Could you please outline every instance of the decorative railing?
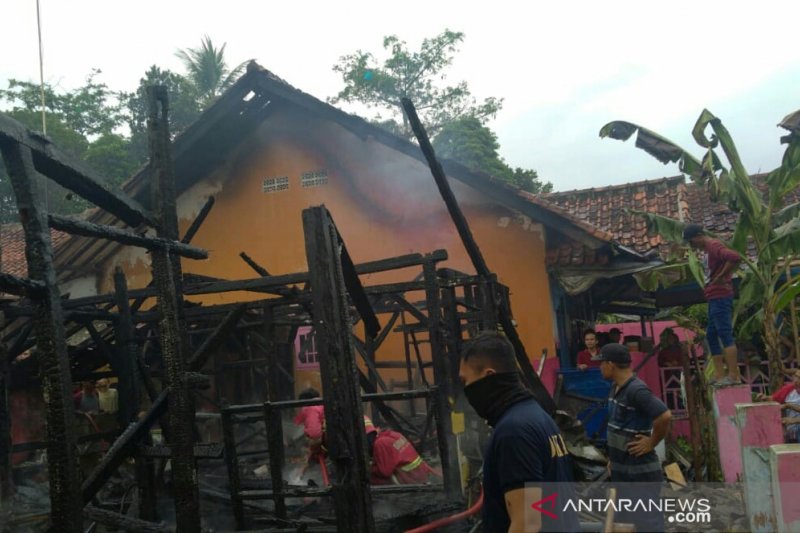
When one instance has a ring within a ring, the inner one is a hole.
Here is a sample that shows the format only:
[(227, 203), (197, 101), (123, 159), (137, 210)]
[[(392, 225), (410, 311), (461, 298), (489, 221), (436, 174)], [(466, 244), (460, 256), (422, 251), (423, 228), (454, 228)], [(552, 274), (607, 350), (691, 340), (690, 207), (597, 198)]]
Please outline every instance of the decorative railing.
[[(662, 400), (672, 412), (675, 419), (684, 419), (688, 417), (685, 403), (682, 396), (681, 387), (681, 381), (682, 367), (660, 367), (659, 371), (662, 396)], [(753, 393), (770, 394), (769, 386), (770, 378), (768, 361), (761, 360), (756, 363), (751, 361), (739, 363), (740, 373), (745, 382), (750, 386)], [(699, 363), (704, 369), (704, 361)]]

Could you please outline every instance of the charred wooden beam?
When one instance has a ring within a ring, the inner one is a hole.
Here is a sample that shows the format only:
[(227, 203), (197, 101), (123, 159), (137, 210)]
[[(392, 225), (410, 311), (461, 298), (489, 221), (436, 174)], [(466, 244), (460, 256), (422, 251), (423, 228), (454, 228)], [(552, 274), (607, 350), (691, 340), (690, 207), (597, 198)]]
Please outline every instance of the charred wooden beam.
[(0, 291), (18, 296), (37, 297), (44, 292), (44, 284), (36, 281), (17, 277), (10, 274), (0, 273)]
[(106, 526), (111, 526), (113, 529), (136, 533), (175, 533), (175, 528), (166, 526), (163, 522), (159, 523), (154, 523), (95, 507), (90, 505), (85, 508), (83, 514), (87, 519)]
[[(209, 444), (196, 444), (194, 447), (194, 454), (197, 459), (218, 459), (222, 457), (223, 453), (223, 445), (216, 443)], [(169, 459), (172, 453), (170, 447), (165, 445), (159, 445), (157, 446), (142, 446), (139, 451), (144, 457)]]
[(267, 436), (269, 455), (270, 476), (272, 480), (272, 486), (275, 504), (275, 514), (278, 519), (287, 519), (287, 509), (285, 499), (283, 493), (283, 466), (285, 461), (284, 452), (284, 443), (282, 423), (282, 413), (278, 410), (273, 409), (271, 402), (267, 401), (264, 405), (265, 424), (267, 429)]
[(237, 530), (242, 530), (246, 528), (244, 509), (241, 494), (241, 479), (237, 454), (236, 449), (237, 445), (236, 440), (234, 422), (233, 416), (228, 414), (223, 407), (222, 414), (222, 424), (223, 440), (225, 447), (225, 459), (228, 475), (231, 502)]
[(125, 427), (130, 423), (134, 421), (139, 411), (140, 380), (138, 364), (138, 347), (133, 320), (130, 308), (126, 278), (121, 268), (117, 267), (113, 275), (117, 308), (119, 317), (114, 331), (116, 355), (112, 365), (118, 376), (118, 399), (119, 403), (118, 416), (120, 427)]
[[(269, 277), (270, 273), (244, 252), (240, 252), (240, 257), (258, 274), (263, 277)], [(302, 292), (295, 286), (283, 289), (283, 288), (276, 290), (277, 293), (283, 296), (298, 295)]]
[(440, 457), (446, 494), (450, 497), (457, 498), (461, 496), (460, 471), (457, 454), (457, 442), (452, 429), (452, 405), (454, 404), (453, 385), (454, 376), (450, 372), (451, 367), (442, 331), (442, 314), (438, 280), (435, 263), (429, 262), (423, 266), (424, 278), (426, 285), (426, 306), (428, 314), (427, 320), (429, 339), (437, 393), (432, 407), (436, 410), (436, 423)]
[[(69, 533), (82, 531), (81, 507), (79, 497), (80, 475), (72, 396), (72, 385), (59, 290), (53, 265), (53, 249), (45, 211), (41, 208), (45, 202), (41, 189), (42, 177), (35, 169), (30, 148), (0, 138), (0, 147), (15, 195), (25, 236), (28, 277), (45, 285), (45, 291), (40, 301), (40, 313), (35, 320), (35, 336), (37, 340), (40, 371), (46, 403), (48, 438), (48, 464), (52, 523)], [(4, 125), (5, 118), (0, 116), (0, 126)]]
[[(11, 456), (12, 452), (11, 417), (8, 391), (9, 393), (10, 377), (9, 366), (6, 354), (6, 344), (0, 339), (0, 504), (10, 500), (14, 493)], [(0, 311), (0, 332), (5, 328), (5, 317)]]
[(207, 217), (215, 203), (215, 199), (212, 195), (207, 200), (181, 240), (181, 242), (188, 245), (197, 233)]
[[(167, 399), (172, 390), (164, 389), (155, 399), (145, 415), (139, 420), (128, 427), (112, 445), (100, 463), (85, 481), (81, 490), (84, 501), (89, 502), (124, 460), (134, 451), (136, 446), (147, 433), (149, 429), (167, 410)], [(233, 309), (217, 329), (193, 354), (188, 360), (187, 365), (190, 370), (199, 370), (203, 365), (208, 357), (224, 339), (243, 312), (245, 306), (241, 303), (237, 308)], [(190, 451), (194, 458), (194, 448)], [(170, 429), (172, 424), (170, 419)]]
[[(119, 375), (119, 409), (117, 416), (121, 427), (126, 427), (135, 420), (139, 412), (139, 381), (144, 382), (151, 400), (155, 400), (158, 396), (150, 378), (141, 367), (145, 363), (139, 359), (139, 346), (136, 340), (136, 331), (134, 327), (128, 294), (128, 283), (121, 268), (117, 267), (114, 271), (114, 290), (119, 318), (115, 327), (114, 336), (117, 352), (115, 368)], [(151, 459), (140, 454), (136, 459), (135, 469), (136, 473), (136, 487), (139, 497), (139, 516), (146, 520), (155, 520), (158, 515), (156, 496), (155, 465)], [(145, 443), (150, 443), (150, 432), (144, 436)]]
[(13, 142), (24, 146), (32, 155), (33, 168), (65, 188), (77, 194), (101, 208), (115, 215), (132, 227), (145, 223), (152, 226), (155, 222), (154, 218), (135, 201), (127, 196), (112, 190), (104, 180), (75, 159), (55, 147), (47, 137), (30, 131), (21, 124), (6, 115), (0, 114), (0, 142)]
[(143, 248), (153, 251), (157, 250), (193, 259), (208, 259), (207, 251), (185, 244), (179, 241), (162, 238), (141, 236), (129, 231), (111, 226), (100, 225), (85, 221), (59, 215), (50, 214), (48, 218), (50, 227), (71, 234), (111, 240), (124, 244)]
[(345, 286), (350, 297), (364, 324), (366, 335), (369, 339), (373, 339), (381, 332), (381, 326), (358, 276), (358, 273), (340, 234), (334, 225), (338, 242), (341, 250), (340, 255), (340, 259)]
[(344, 531), (375, 532), (371, 495), (368, 489), (367, 444), (364, 430), (363, 409), (358, 390), (357, 371), (351, 337), (351, 321), (347, 305), (338, 234), (327, 210), (323, 206), (303, 210), (303, 223), (310, 282), (312, 287), (313, 317), (319, 351), (326, 354), (320, 365), (324, 396), (325, 416), (327, 424), (327, 444), (336, 470), (332, 486), (338, 529)]
[[(194, 405), (186, 375), (187, 370), (185, 324), (183, 308), (182, 271), (179, 257), (172, 252), (176, 249), (163, 247), (151, 250), (151, 262), (154, 284), (158, 292), (159, 339), (169, 393), (168, 400), (168, 415), (173, 455), (171, 462), (177, 529), (181, 531), (200, 531), (200, 519), (199, 492), (194, 454)], [(166, 86), (152, 86), (147, 88), (148, 110), (148, 119), (147, 123), (151, 173), (150, 187), (151, 207), (157, 215), (158, 221), (157, 236), (168, 241), (179, 240), (175, 182), (168, 122), (169, 106)]]
[[(428, 163), (437, 186), (469, 256), (478, 274), (487, 278), (491, 273), (448, 182), (444, 171), (436, 156), (423, 125), (420, 121), (413, 104), (409, 99), (404, 98), (400, 101), (421, 149)], [(508, 339), (515, 348), (515, 354), (523, 375), (536, 399), (549, 414), (554, 414), (556, 407), (549, 393), (534, 370), (523, 344), (511, 319), (508, 309), (501, 307), (499, 311), (499, 321)]]
[(263, 277), (269, 277), (270, 273), (264, 268), (252, 259), (249, 255), (244, 252), (240, 252), (240, 257), (258, 274)]

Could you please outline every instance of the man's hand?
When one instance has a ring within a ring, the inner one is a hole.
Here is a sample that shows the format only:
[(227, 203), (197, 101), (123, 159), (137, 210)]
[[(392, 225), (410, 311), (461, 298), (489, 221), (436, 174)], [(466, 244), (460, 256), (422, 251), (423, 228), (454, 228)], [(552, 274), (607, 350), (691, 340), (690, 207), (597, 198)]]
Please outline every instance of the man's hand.
[(580, 370), (584, 370), (588, 368), (588, 365), (582, 364), (578, 364), (577, 367)]
[(772, 399), (768, 396), (762, 393), (758, 393), (756, 396), (756, 401), (761, 402), (768, 401)]
[(627, 446), (629, 453), (634, 456), (642, 456), (653, 451), (654, 445), (650, 437), (645, 435), (637, 435)]
[(800, 424), (800, 418), (794, 417), (783, 417), (781, 420), (784, 426)]

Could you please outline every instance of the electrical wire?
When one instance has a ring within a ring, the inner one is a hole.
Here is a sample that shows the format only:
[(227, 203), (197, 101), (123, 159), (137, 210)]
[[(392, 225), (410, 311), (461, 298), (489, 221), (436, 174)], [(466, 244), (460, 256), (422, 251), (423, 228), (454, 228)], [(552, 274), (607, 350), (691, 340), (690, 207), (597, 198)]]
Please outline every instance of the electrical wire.
[[(43, 53), (42, 34), (40, 0), (36, 0), (36, 12), (38, 39), (39, 61), (40, 83), (41, 112), (42, 124), (42, 133), (47, 136), (46, 117), (46, 105), (44, 81)], [(42, 176), (44, 188), (45, 208), (49, 212), (48, 185), (48, 180)]]

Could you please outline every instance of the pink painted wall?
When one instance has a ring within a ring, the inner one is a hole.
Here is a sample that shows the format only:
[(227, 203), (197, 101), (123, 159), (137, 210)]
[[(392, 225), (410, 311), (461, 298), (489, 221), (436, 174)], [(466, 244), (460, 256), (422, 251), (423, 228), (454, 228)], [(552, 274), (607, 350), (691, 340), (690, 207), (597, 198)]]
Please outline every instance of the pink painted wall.
[(781, 410), (778, 404), (770, 402), (752, 405), (740, 405), (741, 443), (743, 447), (755, 447), (766, 448), (771, 445), (783, 443), (783, 428), (781, 422)]
[(741, 474), (742, 466), (741, 446), (738, 435), (738, 431), (735, 420), (736, 416), (736, 404), (751, 403), (751, 393), (748, 385), (742, 385), (718, 389), (714, 391), (714, 411), (717, 427), (717, 432), (720, 451), (720, 458), (725, 481), (729, 483), (736, 483)]
[[(798, 498), (798, 489), (800, 489), (800, 445), (782, 445), (783, 453), (777, 456), (777, 476), (778, 486), (780, 493), (780, 501), (782, 513), (782, 520), (784, 524), (790, 526), (787, 530), (796, 531), (796, 527), (800, 524), (800, 498)], [(796, 448), (792, 454), (790, 448), (792, 447)]]

